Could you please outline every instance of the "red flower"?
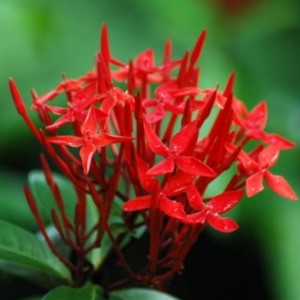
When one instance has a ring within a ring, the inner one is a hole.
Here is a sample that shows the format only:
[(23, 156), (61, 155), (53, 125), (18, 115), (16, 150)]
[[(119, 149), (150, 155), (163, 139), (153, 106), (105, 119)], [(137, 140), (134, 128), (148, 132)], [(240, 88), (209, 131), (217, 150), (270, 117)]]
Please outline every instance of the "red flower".
[(269, 146), (263, 149), (259, 149), (248, 156), (245, 152), (241, 152), (239, 156), (240, 161), (243, 167), (244, 171), (247, 175), (246, 184), (246, 192), (248, 197), (251, 197), (264, 190), (263, 181), (265, 179), (270, 188), (275, 192), (285, 198), (292, 200), (297, 200), (297, 196), (295, 194), (293, 190), (287, 182), (282, 176), (272, 174), (268, 169), (274, 166), (278, 158), (279, 154), (279, 149), (274, 146)]
[(292, 148), (296, 145), (288, 140), (276, 134), (271, 134), (264, 132), (266, 126), (267, 120), (267, 104), (265, 100), (261, 102), (249, 112), (246, 107), (242, 102), (237, 100), (235, 104), (236, 112), (236, 119), (240, 126), (244, 129), (247, 136), (256, 140), (262, 140), (268, 144), (276, 146), (279, 149), (288, 149)]
[[(234, 220), (230, 218), (224, 218), (219, 215), (225, 213), (234, 207), (241, 199), (243, 195), (243, 191), (231, 191), (225, 192), (217, 196), (207, 199), (203, 200), (198, 190), (194, 185), (190, 185), (187, 189), (187, 193), (189, 204), (194, 210), (201, 211), (189, 216), (189, 220), (196, 220), (202, 223), (206, 222), (214, 228), (222, 232), (231, 232), (237, 229), (239, 227)], [(207, 205), (204, 204), (204, 201), (210, 203)]]
[(215, 172), (204, 163), (197, 159), (189, 153), (189, 148), (195, 137), (198, 133), (197, 122), (195, 121), (188, 124), (177, 133), (171, 140), (170, 147), (168, 147), (162, 143), (149, 124), (145, 123), (144, 124), (145, 133), (147, 138), (150, 149), (156, 154), (164, 157), (164, 159), (148, 171), (148, 174), (153, 175), (158, 175), (163, 174), (170, 173), (174, 171), (175, 165), (180, 169), (186, 172), (191, 174), (209, 177), (215, 177)]
[(66, 145), (72, 147), (80, 147), (80, 155), (84, 172), (84, 174), (88, 174), (92, 158), (95, 152), (100, 148), (111, 145), (111, 144), (121, 142), (128, 141), (132, 139), (131, 137), (119, 136), (113, 135), (103, 132), (99, 132), (99, 123), (97, 122), (95, 110), (93, 107), (91, 107), (81, 127), (82, 136), (70, 136), (72, 135), (60, 136), (48, 137), (47, 139), (50, 143), (62, 145)]
[(158, 180), (154, 176), (149, 174), (149, 169), (145, 162), (139, 157), (137, 157), (137, 165), (139, 178), (141, 185), (145, 191), (146, 191), (151, 195), (142, 196), (135, 198), (131, 199), (125, 203), (124, 202), (123, 209), (126, 211), (137, 211), (147, 209), (151, 209), (153, 206), (153, 202), (157, 203), (157, 209), (161, 210), (164, 214), (172, 218), (178, 219), (183, 222), (191, 222), (185, 212), (182, 204), (173, 200), (169, 198), (181, 193), (185, 190), (188, 185), (190, 185), (194, 178), (194, 176), (190, 174), (180, 171), (175, 175), (169, 178), (163, 188), (159, 188), (160, 185)]
[(46, 109), (52, 113), (61, 116), (52, 124), (47, 126), (47, 130), (57, 129), (67, 124), (72, 123), (75, 121), (85, 122), (84, 121), (86, 118), (87, 113), (86, 109), (92, 105), (95, 102), (96, 82), (92, 82), (83, 88), (77, 91), (71, 99), (67, 108), (46, 105)]
[[(200, 93), (202, 91), (198, 88), (194, 87), (189, 87), (179, 88), (176, 81), (171, 81), (161, 85), (156, 89), (155, 93), (156, 99), (143, 99), (143, 107), (145, 108), (154, 107), (153, 111), (145, 116), (146, 122), (150, 124), (156, 123), (164, 118), (167, 112), (170, 112), (176, 114), (183, 114), (185, 110), (186, 104), (187, 102), (182, 101), (176, 102), (176, 97), (194, 96)], [(200, 101), (192, 100), (190, 102), (191, 107), (191, 111), (197, 110), (204, 103)]]

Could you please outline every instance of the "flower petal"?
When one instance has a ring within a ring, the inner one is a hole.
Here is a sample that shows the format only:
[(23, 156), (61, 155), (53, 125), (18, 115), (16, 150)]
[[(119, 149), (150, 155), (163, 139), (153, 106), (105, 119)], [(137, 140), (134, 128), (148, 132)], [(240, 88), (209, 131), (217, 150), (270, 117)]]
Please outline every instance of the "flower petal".
[(153, 111), (149, 114), (145, 116), (145, 119), (148, 124), (153, 124), (161, 120), (165, 117), (165, 112), (164, 105), (157, 105)]
[(69, 123), (73, 123), (75, 120), (74, 113), (71, 111), (67, 111), (67, 112), (57, 119), (53, 124), (46, 126), (47, 130), (57, 129)]
[(177, 153), (183, 153), (190, 144), (191, 142), (194, 138), (197, 133), (197, 123), (198, 122), (195, 121), (191, 122), (185, 126), (176, 134), (174, 136), (172, 139), (171, 144), (172, 149), (176, 150)]
[(113, 135), (105, 133), (102, 133), (98, 135), (94, 137), (93, 136), (93, 141), (96, 146), (98, 147), (102, 147), (113, 144), (113, 143), (124, 142), (132, 140), (132, 137), (122, 136)]
[(83, 142), (83, 138), (82, 137), (72, 136), (55, 136), (51, 137), (47, 137), (47, 141), (54, 144), (65, 145), (72, 147), (78, 147), (82, 146)]
[(244, 193), (243, 191), (237, 191), (231, 191), (225, 192), (212, 198), (212, 199), (209, 205), (209, 209), (220, 214), (224, 213), (232, 209), (241, 199)]
[(154, 191), (156, 187), (158, 182), (153, 175), (146, 174), (148, 173), (146, 172), (150, 169), (149, 168), (146, 164), (143, 159), (138, 156), (137, 157), (137, 167), (139, 180), (141, 184), (141, 185), (146, 191), (150, 193)]
[(266, 125), (268, 112), (267, 111), (267, 105), (266, 101), (262, 101), (253, 108), (248, 117), (247, 124), (250, 130), (252, 130), (255, 132), (263, 131)]
[(187, 217), (188, 223), (199, 223), (204, 224), (206, 220), (207, 214), (207, 210), (205, 209), (203, 210), (202, 211), (191, 214), (190, 213)]
[(166, 158), (154, 166), (150, 169), (148, 170), (147, 174), (150, 175), (160, 175), (169, 173), (173, 172), (174, 168), (174, 160), (171, 158)]
[(84, 171), (85, 174), (88, 174), (93, 156), (96, 150), (96, 146), (92, 143), (91, 142), (88, 142), (84, 143), (80, 150), (80, 155)]
[(202, 210), (206, 207), (205, 206), (202, 198), (201, 195), (194, 184), (191, 184), (187, 189), (187, 195), (189, 204), (193, 209), (201, 211)]
[(184, 191), (192, 182), (194, 178), (194, 175), (186, 173), (180, 170), (178, 170), (176, 174), (173, 176), (169, 177), (163, 189), (164, 194), (170, 197), (170, 196), (174, 196)]
[(296, 146), (293, 142), (288, 140), (281, 136), (277, 134), (274, 134), (262, 133), (261, 136), (264, 141), (270, 145), (273, 145), (279, 148), (280, 149), (285, 150), (293, 148)]
[(181, 220), (186, 220), (187, 218), (187, 216), (183, 209), (183, 207), (181, 203), (168, 199), (166, 196), (162, 195), (160, 198), (159, 208), (168, 216), (174, 218)]
[(143, 196), (135, 198), (129, 200), (123, 204), (123, 210), (128, 212), (133, 211), (148, 209), (150, 206), (151, 201), (152, 197), (150, 196)]
[(263, 183), (263, 179), (264, 175), (262, 171), (259, 171), (247, 178), (246, 183), (246, 191), (247, 197), (251, 197), (262, 191), (264, 188)]
[(175, 160), (177, 166), (182, 170), (188, 173), (201, 176), (210, 177), (215, 177), (216, 173), (207, 165), (194, 157), (182, 156), (177, 156)]
[(96, 81), (93, 81), (77, 92), (76, 93), (74, 96), (72, 103), (77, 110), (83, 110), (93, 103), (95, 100), (93, 96), (95, 96), (97, 84), (96, 86)]
[(161, 156), (167, 156), (169, 152), (169, 148), (165, 145), (163, 144), (159, 138), (155, 133), (151, 127), (150, 125), (145, 122), (144, 124), (144, 128), (145, 132), (148, 142), (148, 144), (153, 153), (157, 154)]
[(269, 146), (265, 148), (259, 153), (258, 158), (259, 163), (262, 167), (266, 167), (268, 168), (274, 165), (276, 162), (278, 158), (279, 154), (279, 150), (277, 147), (273, 146)]
[(298, 198), (297, 196), (291, 187), (288, 183), (282, 176), (276, 175), (273, 174), (268, 171), (265, 174), (265, 179), (270, 188), (279, 195), (290, 200), (297, 200)]
[(84, 122), (81, 126), (81, 130), (82, 134), (85, 134), (85, 132), (89, 132), (90, 135), (94, 135), (97, 134), (98, 128), (98, 123), (96, 117), (95, 112), (93, 107), (91, 107), (88, 112), (86, 118)]
[(229, 233), (238, 229), (239, 227), (238, 225), (233, 219), (229, 218), (224, 218), (220, 217), (217, 213), (209, 212), (207, 215), (207, 221), (211, 227), (212, 226), (215, 229), (221, 232), (228, 233)]

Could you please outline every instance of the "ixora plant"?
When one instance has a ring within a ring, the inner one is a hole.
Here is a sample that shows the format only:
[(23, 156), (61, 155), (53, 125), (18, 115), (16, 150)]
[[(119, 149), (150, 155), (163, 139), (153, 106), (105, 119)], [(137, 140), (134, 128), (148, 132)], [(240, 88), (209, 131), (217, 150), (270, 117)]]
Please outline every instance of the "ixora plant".
[(43, 95), (32, 92), (32, 109), (36, 111), (42, 123), (42, 128), (37, 128), (29, 116), (25, 105), (13, 79), (9, 80), (11, 92), (17, 110), (42, 146), (64, 176), (52, 173), (45, 156), (41, 156), (42, 172), (32, 172), (29, 177), (29, 184), (24, 186), (25, 194), (30, 208), (40, 229), (40, 238), (16, 226), (1, 222), (0, 232), (8, 237), (1, 242), (10, 246), (0, 248), (1, 268), (37, 281), (51, 290), (43, 299), (142, 299), (174, 299), (161, 291), (177, 272), (182, 271), (185, 257), (203, 230), (208, 225), (219, 231), (227, 233), (237, 229), (238, 225), (231, 217), (222, 216), (237, 205), (244, 195), (251, 197), (262, 191), (265, 183), (276, 193), (287, 199), (296, 200), (297, 196), (283, 177), (274, 174), (269, 170), (276, 162), (280, 151), (294, 147), (293, 143), (278, 135), (265, 132), (267, 117), (267, 103), (263, 101), (249, 111), (243, 102), (233, 95), (234, 74), (231, 74), (224, 90), (214, 89), (203, 89), (198, 86), (199, 69), (196, 65), (203, 47), (205, 32), (201, 34), (194, 47), (180, 59), (173, 59), (171, 41), (166, 42), (161, 65), (156, 64), (153, 49), (146, 50), (128, 63), (122, 62), (112, 56), (109, 47), (107, 27), (103, 26), (101, 36), (101, 48), (96, 57), (94, 69), (76, 79), (64, 79), (54, 89)]

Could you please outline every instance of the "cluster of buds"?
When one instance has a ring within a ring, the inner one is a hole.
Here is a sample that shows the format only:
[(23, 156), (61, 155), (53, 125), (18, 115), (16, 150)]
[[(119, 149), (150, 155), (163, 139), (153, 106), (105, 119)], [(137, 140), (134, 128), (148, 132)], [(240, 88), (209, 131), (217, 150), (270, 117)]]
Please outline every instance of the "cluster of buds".
[[(287, 199), (296, 200), (296, 195), (283, 177), (272, 174), (269, 170), (276, 162), (280, 151), (294, 147), (293, 143), (278, 135), (265, 132), (267, 117), (267, 103), (263, 101), (250, 111), (233, 93), (234, 73), (230, 75), (224, 90), (198, 88), (199, 70), (197, 63), (201, 53), (206, 33), (202, 32), (192, 51), (186, 52), (180, 60), (172, 58), (172, 42), (166, 41), (161, 64), (156, 65), (154, 50), (148, 49), (126, 64), (113, 57), (110, 51), (107, 28), (103, 26), (101, 34), (101, 47), (96, 56), (94, 69), (77, 79), (64, 79), (56, 88), (43, 95), (32, 92), (32, 109), (37, 112), (44, 126), (38, 129), (29, 116), (26, 107), (14, 82), (10, 78), (10, 89), (17, 109), (33, 133), (62, 172), (72, 183), (77, 194), (77, 203), (74, 209), (74, 221), (66, 215), (63, 198), (54, 180), (50, 169), (44, 157), (41, 164), (58, 208), (52, 211), (53, 223), (63, 240), (77, 255), (76, 263), (60, 254), (48, 236), (33, 195), (26, 186), (25, 192), (30, 207), (50, 248), (76, 275), (78, 285), (82, 283), (86, 255), (92, 250), (101, 246), (104, 234), (109, 236), (120, 266), (124, 268), (132, 282), (160, 287), (176, 273), (182, 269), (184, 259), (206, 224), (222, 232), (232, 232), (239, 227), (231, 217), (222, 216), (237, 205), (244, 195), (251, 197), (263, 190), (264, 182), (276, 193)], [(132, 270), (121, 250), (122, 237), (112, 234), (109, 218), (115, 199), (123, 201), (122, 223), (129, 231), (144, 226), (147, 230), (149, 238), (149, 253), (146, 266), (141, 270)], [(86, 211), (87, 197), (91, 197), (99, 213), (99, 219), (91, 228), (87, 228)], [(207, 192), (210, 186), (227, 170), (231, 176), (223, 189), (212, 195)], [(67, 100), (62, 103), (61, 94), (65, 95)], [(96, 238), (90, 243), (91, 235)]]

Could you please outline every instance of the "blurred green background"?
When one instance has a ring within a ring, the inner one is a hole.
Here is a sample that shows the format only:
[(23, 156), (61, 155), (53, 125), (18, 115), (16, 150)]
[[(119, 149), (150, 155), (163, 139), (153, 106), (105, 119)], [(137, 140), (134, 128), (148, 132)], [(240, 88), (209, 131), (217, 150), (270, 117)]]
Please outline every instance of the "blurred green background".
[[(251, 108), (260, 100), (267, 99), (269, 106), (268, 132), (277, 132), (300, 145), (300, 4), (298, 0), (163, 0), (142, 1), (138, 0), (89, 0), (85, 1), (73, 0), (0, 0), (0, 125), (0, 217), (35, 231), (36, 226), (26, 206), (21, 185), (26, 180), (29, 170), (39, 168), (39, 154), (42, 150), (14, 109), (7, 84), (9, 76), (15, 79), (26, 102), (30, 106), (30, 89), (35, 88), (39, 94), (50, 90), (59, 82), (63, 71), (70, 78), (80, 76), (92, 68), (95, 54), (99, 46), (99, 35), (101, 24), (106, 23), (109, 27), (112, 54), (125, 62), (147, 48), (155, 48), (159, 62), (165, 39), (172, 38), (174, 47), (174, 55), (179, 58), (187, 49), (191, 49), (201, 30), (207, 28), (208, 34), (201, 62), (201, 87), (215, 87), (218, 82), (223, 88), (232, 69), (237, 73), (235, 92)], [(229, 235), (218, 234), (210, 230), (201, 238), (188, 258), (186, 267), (182, 275), (175, 279), (175, 285), (170, 284), (170, 292), (184, 300), (217, 299), (222, 295), (234, 299), (300, 300), (300, 204), (282, 199), (267, 188), (258, 197), (243, 200), (234, 213), (240, 225), (239, 231)], [(298, 145), (295, 149), (281, 153), (278, 165), (271, 170), (275, 173), (283, 175), (300, 196), (300, 150)], [(16, 288), (16, 282), (10, 278), (4, 277), (0, 284), (0, 295)], [(19, 282), (20, 286), (28, 289), (27, 283)], [(11, 293), (10, 299), (19, 299)]]

